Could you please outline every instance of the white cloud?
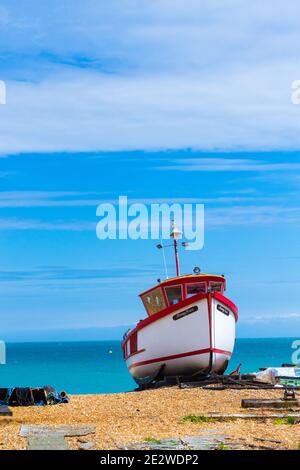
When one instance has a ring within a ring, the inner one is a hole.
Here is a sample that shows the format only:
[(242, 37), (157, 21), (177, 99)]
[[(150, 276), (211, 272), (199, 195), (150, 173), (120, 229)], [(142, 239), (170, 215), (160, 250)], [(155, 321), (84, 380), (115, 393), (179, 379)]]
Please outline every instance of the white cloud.
[(264, 93), (266, 83), (258, 83), (260, 73), (256, 68), (253, 72), (253, 83), (244, 83), (250, 79), (248, 75), (237, 77), (233, 71), (229, 80), (221, 84), (217, 93), (214, 84), (201, 77), (187, 76), (108, 77), (101, 74), (81, 73), (77, 79), (65, 80), (60, 77), (37, 84), (12, 82), (8, 84), (8, 104), (0, 109), (0, 126), (1, 130), (0, 153), (71, 151), (113, 150), (144, 148), (148, 149), (190, 147), (206, 149), (230, 149), (245, 148), (249, 149), (291, 148), (300, 147), (300, 108), (291, 105), (284, 94), (288, 93), (288, 76), (283, 83), (275, 85), (271, 97)]
[(0, 53), (7, 54), (7, 62), (2, 72), (7, 82), (7, 105), (0, 108), (0, 153), (104, 150), (194, 147), (204, 149), (294, 149), (300, 147), (300, 107), (291, 105), (291, 82), (299, 77), (297, 44), (300, 38), (298, 19), (300, 7), (296, 5), (288, 9), (283, 1), (262, 3), (257, 0), (247, 4), (234, 0), (225, 3), (218, 1), (129, 0), (104, 2), (88, 0), (84, 4), (76, 0), (61, 2), (53, 0), (51, 6), (32, 0), (24, 4), (12, 0), (3, 2), (0, 18), (3, 27), (0, 33)]

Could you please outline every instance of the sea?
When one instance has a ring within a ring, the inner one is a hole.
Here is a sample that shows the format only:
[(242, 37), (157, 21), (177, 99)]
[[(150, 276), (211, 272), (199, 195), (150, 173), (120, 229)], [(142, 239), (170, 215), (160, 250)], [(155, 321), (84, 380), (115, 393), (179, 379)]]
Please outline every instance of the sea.
[[(91, 394), (124, 392), (134, 390), (136, 385), (128, 372), (123, 359), (120, 342), (116, 341), (96, 341), (94, 342), (9, 343), (6, 346), (6, 365), (0, 365), (0, 388), (13, 387), (40, 387), (47, 384), (71, 394)], [(291, 363), (294, 350), (291, 345), (298, 338), (269, 338), (267, 339), (237, 339), (233, 356), (228, 367), (228, 372), (232, 371), (241, 363), (241, 373), (257, 372), (260, 367), (277, 367), (284, 363)]]

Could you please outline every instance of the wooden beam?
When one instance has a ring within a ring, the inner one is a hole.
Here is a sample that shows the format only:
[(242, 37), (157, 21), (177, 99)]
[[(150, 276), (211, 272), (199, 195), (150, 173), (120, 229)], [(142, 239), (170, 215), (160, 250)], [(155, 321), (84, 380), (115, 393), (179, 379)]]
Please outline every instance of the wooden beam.
[(300, 419), (300, 413), (284, 413), (262, 414), (235, 413), (233, 414), (213, 413), (209, 413), (205, 415), (204, 416), (204, 417), (214, 419), (218, 419), (222, 420), (227, 419), (268, 419), (286, 418), (293, 417), (299, 419)]
[(267, 408), (284, 409), (288, 409), (298, 407), (300, 406), (300, 400), (294, 399), (287, 400), (281, 399), (242, 399), (241, 404), (242, 408)]

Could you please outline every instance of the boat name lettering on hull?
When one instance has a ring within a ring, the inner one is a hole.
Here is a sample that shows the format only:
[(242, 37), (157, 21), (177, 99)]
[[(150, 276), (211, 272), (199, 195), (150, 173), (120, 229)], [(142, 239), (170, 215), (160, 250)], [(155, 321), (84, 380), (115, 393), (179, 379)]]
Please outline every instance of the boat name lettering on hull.
[(175, 321), (180, 319), (197, 311), (198, 310), (198, 306), (193, 306), (173, 316), (173, 320)]
[(217, 310), (218, 310), (224, 314), (228, 316), (230, 315), (230, 310), (229, 310), (223, 306), (219, 304), (217, 306)]

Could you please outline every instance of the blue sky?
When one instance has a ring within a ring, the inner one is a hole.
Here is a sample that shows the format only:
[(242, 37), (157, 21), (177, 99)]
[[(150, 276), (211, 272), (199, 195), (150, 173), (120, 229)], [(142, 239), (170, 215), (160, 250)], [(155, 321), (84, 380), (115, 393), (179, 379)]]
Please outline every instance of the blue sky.
[(182, 271), (189, 272), (197, 264), (205, 271), (226, 274), (228, 281), (228, 295), (240, 308), (239, 336), (295, 336), (300, 326), (299, 286), (300, 282), (300, 159), (300, 107), (291, 105), (291, 82), (299, 78), (297, 45), (299, 41), (298, 6), (287, 9), (284, 2), (251, 2), (250, 6), (240, 1), (195, 1), (158, 0), (86, 1), (47, 2), (3, 0), (0, 7), (0, 79), (7, 83), (7, 104), (0, 107), (0, 306), (3, 339), (49, 337), (49, 330), (60, 330), (60, 340), (65, 330), (90, 328), (83, 338), (100, 328), (131, 324), (145, 315), (137, 295), (163, 275), (161, 254), (153, 241), (99, 241), (96, 237), (96, 208), (99, 203), (118, 200), (119, 195), (127, 195), (131, 201), (204, 202), (206, 215), (205, 247), (202, 251), (181, 253)]

